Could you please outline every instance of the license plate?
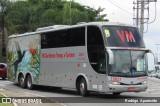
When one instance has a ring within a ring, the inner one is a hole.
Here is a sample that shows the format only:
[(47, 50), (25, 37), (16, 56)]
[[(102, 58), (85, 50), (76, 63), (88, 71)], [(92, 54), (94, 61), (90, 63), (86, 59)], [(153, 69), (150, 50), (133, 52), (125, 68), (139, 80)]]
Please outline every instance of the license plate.
[(129, 86), (128, 91), (135, 91), (135, 87), (130, 87)]

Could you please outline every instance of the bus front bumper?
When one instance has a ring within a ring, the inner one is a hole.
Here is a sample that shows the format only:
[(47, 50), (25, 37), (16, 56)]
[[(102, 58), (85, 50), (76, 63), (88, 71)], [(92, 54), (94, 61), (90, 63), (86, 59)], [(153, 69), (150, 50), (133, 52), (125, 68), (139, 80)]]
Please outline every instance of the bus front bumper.
[(148, 87), (148, 85), (147, 84), (141, 85), (115, 85), (109, 84), (109, 88), (108, 86), (109, 90), (109, 92), (112, 93), (117, 92), (115, 93), (120, 92), (118, 93), (125, 92), (139, 92), (146, 91)]

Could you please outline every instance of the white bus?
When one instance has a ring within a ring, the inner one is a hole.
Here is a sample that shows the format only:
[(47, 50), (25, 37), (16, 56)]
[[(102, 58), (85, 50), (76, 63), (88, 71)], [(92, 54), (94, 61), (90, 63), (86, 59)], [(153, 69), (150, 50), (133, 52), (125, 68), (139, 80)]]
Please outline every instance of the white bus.
[(147, 82), (148, 78), (147, 75), (148, 67), (146, 54), (149, 52), (145, 47), (144, 42), (137, 28), (133, 26), (118, 23), (100, 22), (92, 22), (88, 23), (84, 23), (70, 26), (53, 26), (49, 27), (41, 28), (34, 32), (15, 35), (11, 35), (9, 38), (8, 47), (8, 58), (9, 64), (8, 75), (8, 79), (18, 84), (23, 88), (33, 89), (34, 85), (40, 85), (75, 89), (80, 95), (85, 96), (90, 92), (112, 93), (118, 95), (124, 92), (138, 92), (145, 91), (148, 87)]

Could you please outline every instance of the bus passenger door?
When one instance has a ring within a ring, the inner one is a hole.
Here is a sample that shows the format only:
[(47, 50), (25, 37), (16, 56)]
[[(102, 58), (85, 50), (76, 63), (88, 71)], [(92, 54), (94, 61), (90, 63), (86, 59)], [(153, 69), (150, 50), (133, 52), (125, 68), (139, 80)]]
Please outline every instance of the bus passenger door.
[[(103, 85), (106, 86), (103, 84), (102, 83), (103, 81), (107, 81), (106, 74), (106, 55), (104, 43), (103, 37), (101, 31), (98, 27), (94, 26), (88, 26), (87, 29), (87, 46), (89, 62), (91, 67), (90, 71), (93, 71), (88, 75), (93, 76), (89, 79), (93, 81), (90, 84), (91, 89), (96, 91), (103, 90), (103, 89), (101, 89), (102, 88), (103, 88)], [(100, 88), (99, 90), (99, 87), (98, 86), (100, 86)], [(97, 86), (97, 89), (96, 87)]]
[(89, 61), (92, 67), (97, 73), (104, 74), (106, 73), (106, 61), (105, 50), (103, 38), (101, 32), (99, 28), (95, 26), (88, 26), (87, 29), (87, 45), (88, 53)]

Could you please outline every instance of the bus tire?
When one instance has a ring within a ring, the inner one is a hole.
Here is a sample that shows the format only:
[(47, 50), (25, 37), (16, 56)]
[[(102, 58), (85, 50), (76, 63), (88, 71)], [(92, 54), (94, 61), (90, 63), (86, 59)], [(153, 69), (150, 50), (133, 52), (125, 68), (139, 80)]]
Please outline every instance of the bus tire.
[(120, 95), (122, 93), (117, 92), (115, 93), (112, 94), (114, 95)]
[(25, 88), (25, 80), (23, 75), (20, 75), (18, 79), (18, 85), (23, 88)]
[(79, 91), (80, 95), (86, 97), (84, 96), (88, 96), (89, 92), (87, 90), (87, 84), (85, 79), (83, 77), (80, 81), (79, 86)]
[(27, 89), (32, 90), (34, 88), (34, 84), (33, 86), (31, 75), (28, 75), (26, 79), (26, 85)]

